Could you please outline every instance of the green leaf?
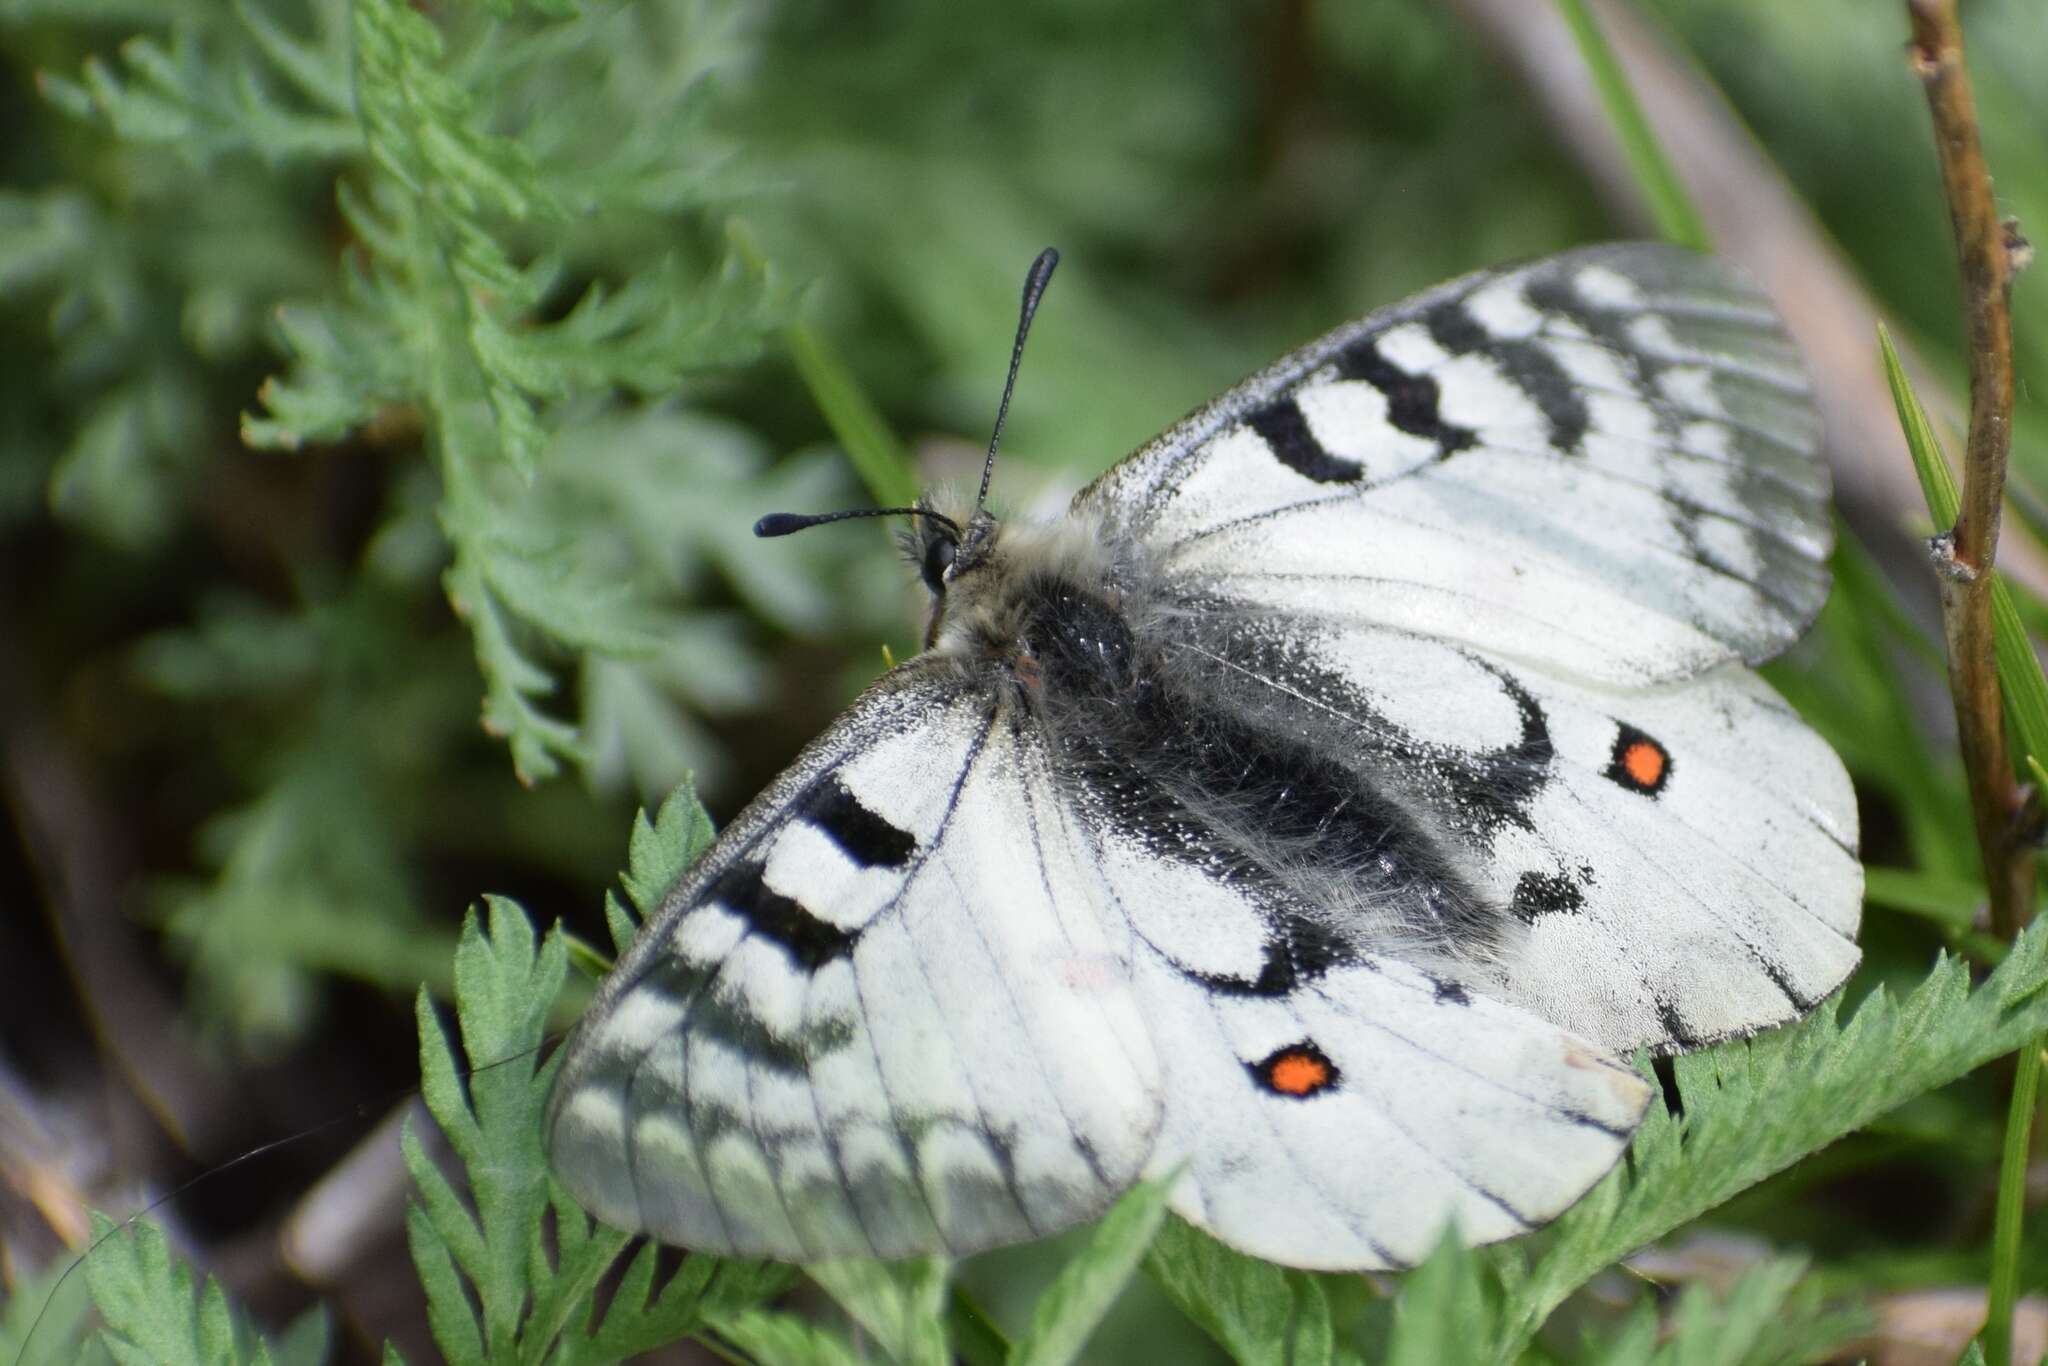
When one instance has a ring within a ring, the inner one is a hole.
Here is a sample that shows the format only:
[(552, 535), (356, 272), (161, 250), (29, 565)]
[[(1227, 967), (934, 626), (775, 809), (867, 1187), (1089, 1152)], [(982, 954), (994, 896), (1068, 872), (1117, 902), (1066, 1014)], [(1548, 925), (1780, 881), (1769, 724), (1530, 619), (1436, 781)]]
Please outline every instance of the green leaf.
[[(2001, 690), (2021, 750), (2015, 760), (2023, 767), (2028, 756), (2048, 760), (2048, 683), (2009, 589), (2002, 579), (1994, 578), (1992, 589), (1993, 642)], [(1927, 413), (1915, 391), (1884, 325), (1878, 324), (1878, 337), (1882, 361), (1902, 430), (1934, 525), (1945, 532), (1953, 529), (1961, 510), (1956, 482)]]
[(862, 389), (846, 364), (813, 327), (800, 321), (785, 333), (790, 354), (804, 383), (875, 501), (881, 506), (898, 507), (914, 504), (920, 492), (909, 455)]
[(1449, 1232), (1433, 1254), (1404, 1279), (1395, 1307), (1386, 1366), (1430, 1366), (1434, 1363), (1477, 1359), (1471, 1348), (1489, 1338), (1495, 1315), (1481, 1283), (1479, 1258)]
[(804, 1272), (900, 1366), (946, 1366), (950, 1359), (944, 1313), (950, 1265), (942, 1258), (924, 1258), (895, 1263), (848, 1259), (806, 1265)]
[(2003, 1145), (1994, 1220), (1991, 1275), (1988, 1288), (1986, 1320), (1982, 1336), (1984, 1352), (1992, 1362), (2004, 1364), (2012, 1361), (2015, 1307), (2020, 1289), (2023, 1221), (2027, 1199), (2028, 1177), (2043, 1047), (2048, 1047), (2048, 1038), (2037, 1038), (2021, 1048), (2016, 1059)]
[(1557, 0), (1558, 8), (1571, 31), (1640, 189), (1664, 239), (1703, 252), (1712, 250), (1711, 238), (1683, 183), (1661, 147), (1613, 49), (1606, 42), (1584, 0)]
[(1878, 322), (1877, 335), (1886, 378), (1921, 488), (1936, 528), (1952, 528), (1960, 514), (1959, 491), (1925, 408), (1918, 398), (1884, 323)]
[[(527, 1295), (527, 1257), (548, 1202), (548, 1178), (540, 1149), (541, 1113), (556, 1062), (534, 1065), (550, 1008), (565, 979), (567, 955), (559, 935), (552, 932), (538, 948), (526, 916), (510, 902), (487, 899), (488, 935), (474, 912), (466, 914), (455, 957), (454, 992), (467, 1068), (461, 1064), (425, 992), (418, 997), (423, 1099), (468, 1173), (476, 1214), (472, 1219), (409, 1132), (405, 1157), (424, 1198), (407, 1223), (426, 1286), (437, 1339), (452, 1360), (482, 1352), (496, 1359), (515, 1343)], [(475, 1293), (476, 1309), (452, 1281), (458, 1273)]]
[[(1653, 1358), (1653, 1366), (1775, 1366), (1779, 1363), (1828, 1359), (1848, 1341), (1871, 1327), (1867, 1312), (1828, 1306), (1816, 1288), (1802, 1281), (1806, 1267), (1801, 1258), (1778, 1258), (1752, 1268), (1723, 1298), (1701, 1284), (1688, 1285), (1679, 1296), (1666, 1339)], [(1644, 1359), (1614, 1353), (1607, 1358), (1617, 1366)]]
[(93, 1242), (85, 1260), (92, 1298), (102, 1317), (101, 1341), (121, 1366), (274, 1366), (274, 1359), (261, 1336), (229, 1304), (218, 1282), (210, 1276), (196, 1292), (192, 1269), (171, 1254), (162, 1230), (145, 1218), (121, 1225), (94, 1211)]
[(718, 1336), (754, 1360), (774, 1366), (864, 1366), (865, 1358), (841, 1337), (827, 1329), (791, 1314), (749, 1309), (728, 1317), (715, 1319), (712, 1325)]
[(1673, 1060), (1685, 1112), (1681, 1118), (1654, 1106), (1634, 1138), (1628, 1160), (1554, 1224), (1550, 1247), (1509, 1296), (1494, 1359), (1512, 1361), (1562, 1299), (1597, 1272), (1784, 1168), (1910, 1100), (2023, 1045), (2048, 1025), (2048, 920), (2023, 931), (2006, 960), (1973, 992), (1966, 965), (1943, 955), (1923, 982), (1901, 1001), (1879, 986), (1844, 1024), (1838, 995), (1787, 1028)]
[(1932, 921), (1955, 935), (1970, 929), (1984, 902), (1982, 883), (1888, 867), (1865, 866), (1865, 893), (1867, 902), (1904, 912)]
[(709, 847), (715, 836), (714, 826), (695, 793), (694, 784), (686, 779), (664, 799), (653, 822), (649, 822), (644, 810), (637, 814), (630, 834), (628, 870), (620, 880), (642, 918), (652, 915), (668, 891)]
[(1144, 1263), (1148, 1276), (1184, 1314), (1244, 1366), (1290, 1366), (1288, 1347), (1290, 1329), (1300, 1321), (1313, 1339), (1321, 1337), (1329, 1306), (1315, 1277), (1245, 1256), (1178, 1219), (1167, 1219), (1157, 1231)]
[(1119, 1198), (1080, 1251), (1068, 1261), (1035, 1306), (1030, 1328), (1015, 1344), (1008, 1359), (1012, 1366), (1063, 1366), (1077, 1359), (1087, 1340), (1136, 1272), (1166, 1215), (1173, 1177), (1143, 1181)]
[(90, 1295), (87, 1275), (71, 1273), (80, 1269), (75, 1262), (60, 1260), (41, 1270), (18, 1277), (0, 1300), (0, 1359), (18, 1366), (77, 1366), (89, 1356), (96, 1365), (105, 1358), (96, 1340), (90, 1347), (80, 1341), (87, 1324)]

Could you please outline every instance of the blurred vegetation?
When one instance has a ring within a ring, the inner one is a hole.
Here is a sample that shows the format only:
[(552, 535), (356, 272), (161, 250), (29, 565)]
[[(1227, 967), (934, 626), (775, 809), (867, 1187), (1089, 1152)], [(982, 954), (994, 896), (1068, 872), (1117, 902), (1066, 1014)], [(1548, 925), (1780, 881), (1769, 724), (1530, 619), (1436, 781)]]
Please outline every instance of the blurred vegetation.
[[(916, 596), (876, 527), (755, 543), (759, 513), (860, 504), (870, 493), (833, 441), (850, 420), (845, 394), (814, 386), (820, 350), (914, 450), (915, 471), (863, 465), (867, 482), (968, 478), (998, 395), (1022, 266), (1048, 241), (1067, 257), (1025, 362), (996, 491), (1010, 507), (1043, 505), (1285, 347), (1402, 294), (1485, 263), (1649, 228), (1608, 214), (1568, 150), (1448, 5), (1067, 1), (967, 9), (935, 0), (408, 3), (398, 0), (0, 0), (0, 702), (17, 855), (0, 864), (0, 959), (20, 985), (0, 998), (0, 1093), (72, 1144), (64, 1179), (110, 1206), (417, 1077), (412, 993), (457, 994), (462, 910), (490, 890), (603, 943), (595, 889), (611, 882), (631, 816), (689, 776), (722, 820), (916, 633)], [(1860, 0), (1642, 0), (1720, 87), (1935, 374), (1959, 386), (1957, 287), (1920, 91), (1904, 70), (1899, 7)], [(1920, 987), (1938, 948), (1996, 958), (1974, 923), (1982, 898), (1921, 565), (1900, 533), (1925, 516), (1845, 531), (1834, 596), (1812, 638), (1770, 676), (1845, 756), (1862, 796), (1872, 903), (1851, 999)], [(2004, 1100), (1995, 1068), (1907, 1104), (1726, 1205), (1709, 1222), (1761, 1241), (1724, 1296), (1695, 1285), (1671, 1310), (1752, 1334), (1728, 1361), (1827, 1353), (1880, 1295), (1985, 1280)], [(1368, 1282), (1218, 1268), (1171, 1223), (1093, 1349), (1104, 1361), (1268, 1340), (1417, 1361), (1503, 1305), (1499, 1264), (1448, 1254), (1423, 1273), (1398, 1327)], [(2032, 0), (1981, 0), (1967, 8), (1974, 72), (2001, 203), (2028, 225), (2048, 225), (2048, 33)], [(276, 1175), (200, 1188), (165, 1211), (181, 1246), (282, 1325), (311, 1300), (260, 1244), (342, 1150), (331, 1137)], [(2024, 277), (2013, 302), (2021, 375), (2012, 536), (2048, 525), (2048, 447), (2027, 395), (2048, 391), (2048, 291)], [(1538, 1349), (1556, 1360), (1647, 1361), (1658, 1309), (1642, 1287), (1613, 1278), (1569, 1303)], [(1033, 1303), (1066, 1257), (1135, 1267), (1110, 1230), (967, 1267), (965, 1280), (1009, 1337), (1031, 1341)], [(837, 1330), (794, 1328), (711, 1279), (673, 1313), (763, 1360), (834, 1360)], [(41, 1268), (60, 1247), (27, 1206), (0, 1205), (8, 1278)], [(137, 1234), (108, 1284), (191, 1290), (162, 1245)], [(254, 1360), (250, 1319), (201, 1301), (185, 1336)], [(216, 1103), (198, 1126), (174, 1076), (138, 1066), (143, 1044), (175, 1050)], [(825, 1287), (868, 1331), (878, 1297), (927, 1294), (912, 1284)], [(42, 1281), (15, 1280), (0, 1346), (17, 1346)], [(276, 1361), (320, 1359), (317, 1317), (275, 1339)], [(356, 1360), (388, 1323), (364, 1309), (335, 1334)], [(2048, 1284), (2048, 1233), (2028, 1227), (2022, 1285)], [(65, 1361), (84, 1306), (77, 1298), (42, 1329)], [(434, 1279), (436, 1341), (470, 1301)], [(2038, 630), (2048, 606), (2016, 584), (2019, 617)]]

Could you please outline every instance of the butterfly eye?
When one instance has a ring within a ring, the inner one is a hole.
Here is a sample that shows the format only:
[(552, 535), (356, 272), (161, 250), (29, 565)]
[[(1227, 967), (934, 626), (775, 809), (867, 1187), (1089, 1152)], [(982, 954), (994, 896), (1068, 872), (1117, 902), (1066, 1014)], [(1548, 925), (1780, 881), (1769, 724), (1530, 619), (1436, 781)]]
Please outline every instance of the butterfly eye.
[(956, 542), (947, 536), (934, 539), (925, 550), (921, 574), (924, 581), (933, 594), (943, 594), (945, 585), (944, 574), (954, 561), (957, 549)]

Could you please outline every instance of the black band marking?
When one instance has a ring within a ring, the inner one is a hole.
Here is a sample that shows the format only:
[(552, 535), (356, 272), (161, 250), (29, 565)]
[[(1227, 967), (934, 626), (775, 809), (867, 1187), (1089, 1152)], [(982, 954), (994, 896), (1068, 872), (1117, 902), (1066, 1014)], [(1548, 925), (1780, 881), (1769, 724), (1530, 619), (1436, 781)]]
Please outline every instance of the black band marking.
[(904, 867), (916, 850), (916, 838), (861, 803), (837, 772), (825, 775), (794, 805), (795, 814), (830, 837), (852, 860), (864, 867)]
[(1293, 399), (1284, 397), (1246, 416), (1245, 421), (1272, 449), (1281, 462), (1307, 478), (1319, 483), (1353, 483), (1362, 479), (1365, 471), (1359, 463), (1334, 456), (1326, 451), (1310, 430), (1303, 414)]
[(1440, 411), (1440, 388), (1433, 377), (1408, 373), (1388, 360), (1380, 351), (1375, 340), (1367, 337), (1338, 353), (1337, 370), (1341, 378), (1368, 382), (1387, 399), (1387, 420), (1395, 429), (1435, 442), (1443, 455), (1451, 455), (1474, 444), (1478, 436), (1471, 429), (1444, 421)]
[(1186, 974), (1213, 992), (1226, 995), (1280, 998), (1291, 995), (1302, 982), (1319, 980), (1333, 968), (1356, 961), (1356, 954), (1328, 928), (1293, 913), (1279, 916), (1263, 946), (1263, 963), (1257, 979), (1189, 971)]
[(766, 886), (762, 864), (745, 859), (728, 867), (706, 892), (704, 899), (717, 902), (746, 921), (751, 931), (780, 945), (796, 965), (813, 974), (832, 961), (850, 954), (859, 936), (820, 919), (794, 900)]
[[(1452, 354), (1483, 353), (1498, 362), (1504, 375), (1533, 401), (1546, 419), (1549, 443), (1563, 454), (1575, 452), (1590, 426), (1590, 414), (1583, 396), (1553, 354), (1529, 340), (1497, 337), (1471, 316), (1459, 300), (1433, 307), (1423, 319), (1434, 341)], [(1530, 292), (1532, 305), (1543, 307)]]

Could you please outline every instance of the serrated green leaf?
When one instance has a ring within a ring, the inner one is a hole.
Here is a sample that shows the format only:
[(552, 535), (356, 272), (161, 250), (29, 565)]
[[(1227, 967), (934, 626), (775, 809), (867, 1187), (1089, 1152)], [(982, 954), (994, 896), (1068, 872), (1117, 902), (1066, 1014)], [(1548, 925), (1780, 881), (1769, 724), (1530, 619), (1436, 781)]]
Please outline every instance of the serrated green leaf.
[(172, 1255), (161, 1228), (143, 1218), (119, 1226), (96, 1210), (93, 1214), (93, 1241), (85, 1259), (86, 1278), (102, 1320), (100, 1340), (121, 1366), (275, 1366), (265, 1340), (228, 1304), (225, 1293), (211, 1276), (198, 1288), (190, 1267)]
[(924, 1258), (895, 1263), (860, 1260), (827, 1261), (806, 1266), (803, 1271), (900, 1366), (945, 1366), (950, 1361), (944, 1311), (950, 1266), (944, 1258)]
[(664, 799), (652, 823), (643, 810), (636, 815), (629, 842), (629, 867), (620, 880), (642, 918), (653, 914), (667, 892), (709, 847), (716, 835), (711, 820), (695, 793), (694, 784), (686, 779)]
[[(1627, 1361), (1649, 1361), (1654, 1366), (1776, 1366), (1780, 1363), (1831, 1359), (1839, 1347), (1871, 1327), (1867, 1311), (1830, 1307), (1812, 1287), (1804, 1284), (1805, 1262), (1799, 1258), (1776, 1258), (1749, 1269), (1724, 1297), (1701, 1284), (1687, 1285), (1679, 1296), (1663, 1341), (1654, 1355), (1627, 1356), (1611, 1350), (1607, 1358), (1618, 1366)], [(1633, 1351), (1641, 1336), (1632, 1326), (1621, 1334), (1623, 1347)]]
[(1479, 1257), (1448, 1232), (1433, 1254), (1404, 1278), (1395, 1306), (1391, 1337), (1386, 1360), (1387, 1366), (1430, 1366), (1434, 1363), (1477, 1359), (1473, 1347), (1491, 1338), (1494, 1308), (1488, 1303), (1481, 1279)]
[(843, 1339), (827, 1329), (791, 1314), (749, 1310), (715, 1321), (712, 1325), (722, 1339), (764, 1366), (863, 1366), (866, 1358)]
[(1157, 1231), (1144, 1262), (1146, 1273), (1178, 1309), (1244, 1366), (1289, 1366), (1287, 1347), (1290, 1330), (1304, 1302), (1315, 1292), (1307, 1288), (1310, 1277), (1241, 1254), (1178, 1219), (1167, 1219)]
[(1008, 1359), (1012, 1366), (1064, 1366), (1078, 1358), (1087, 1340), (1141, 1265), (1153, 1238), (1165, 1218), (1173, 1177), (1143, 1181), (1119, 1198), (1094, 1231), (1086, 1245), (1065, 1264), (1051, 1286), (1039, 1297), (1028, 1331), (1014, 1344)]
[(608, 889), (604, 898), (604, 913), (608, 931), (613, 942), (615, 955), (624, 955), (638, 931), (639, 922), (618, 900)]
[(1633, 1139), (1630, 1158), (1553, 1224), (1552, 1242), (1507, 1303), (1494, 1359), (1512, 1361), (1564, 1296), (1609, 1264), (1904, 1103), (2023, 1045), (2048, 1025), (2048, 920), (2024, 930), (2005, 961), (1973, 992), (1965, 963), (1944, 956), (1920, 986), (1897, 1001), (1882, 986), (1865, 998), (1845, 1024), (1840, 1018), (1840, 997), (1831, 998), (1803, 1020), (1754, 1039), (1726, 1044), (1673, 1061), (1686, 1112), (1679, 1119), (1654, 1106)]

